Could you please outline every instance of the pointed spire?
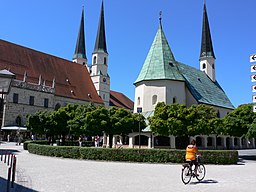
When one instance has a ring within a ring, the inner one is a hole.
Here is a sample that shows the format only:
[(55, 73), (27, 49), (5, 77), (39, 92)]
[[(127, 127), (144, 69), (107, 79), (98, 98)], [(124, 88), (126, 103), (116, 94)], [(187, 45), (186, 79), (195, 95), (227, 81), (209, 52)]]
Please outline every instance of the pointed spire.
[(161, 21), (162, 18), (160, 14), (160, 24), (157, 32), (154, 39), (145, 61), (139, 75), (136, 80), (134, 84), (146, 80), (173, 80), (184, 81), (184, 79), (180, 73), (179, 72), (177, 66), (178, 65), (175, 59), (164, 33)]
[(86, 54), (85, 41), (84, 23), (84, 8), (83, 6), (81, 19), (80, 26), (80, 27), (77, 40), (75, 52), (73, 58), (74, 59), (78, 58), (82, 58), (87, 60)]
[(207, 14), (206, 5), (206, 1), (204, 1), (204, 6), (203, 19), (202, 34), (201, 47), (200, 58), (211, 57), (212, 57), (215, 59), (215, 57), (212, 42), (211, 37), (209, 23)]
[(99, 21), (98, 30), (95, 44), (94, 51), (95, 52), (103, 52), (107, 53), (106, 39), (105, 35), (105, 31), (104, 16), (104, 9), (103, 2), (102, 0), (101, 13)]

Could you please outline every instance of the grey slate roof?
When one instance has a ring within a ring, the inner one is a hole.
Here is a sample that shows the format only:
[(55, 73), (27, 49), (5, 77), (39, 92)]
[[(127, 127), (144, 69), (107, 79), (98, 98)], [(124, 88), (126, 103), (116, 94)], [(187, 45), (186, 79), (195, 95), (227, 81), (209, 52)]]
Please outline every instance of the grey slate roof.
[(87, 59), (86, 54), (85, 42), (84, 25), (84, 10), (83, 8), (82, 13), (80, 25), (80, 27), (77, 40), (76, 45), (75, 53), (74, 54), (73, 59), (78, 58), (82, 58)]
[(179, 73), (177, 68), (175, 59), (169, 45), (162, 28), (161, 21), (160, 23), (159, 28), (152, 44), (150, 49), (143, 66), (137, 79), (134, 84), (144, 80), (151, 80), (164, 79), (175, 80), (184, 81), (184, 79), (180, 73)]

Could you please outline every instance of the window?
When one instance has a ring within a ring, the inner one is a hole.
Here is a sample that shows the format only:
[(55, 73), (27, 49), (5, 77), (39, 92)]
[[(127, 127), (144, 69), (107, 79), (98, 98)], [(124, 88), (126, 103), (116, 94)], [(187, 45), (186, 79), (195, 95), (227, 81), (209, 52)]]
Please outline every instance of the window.
[(173, 97), (173, 103), (176, 103), (176, 99), (177, 98)]
[(94, 56), (93, 60), (93, 64), (96, 64), (96, 56)]
[(140, 97), (138, 97), (137, 102), (137, 106), (141, 105), (140, 104)]
[(44, 107), (47, 108), (48, 108), (49, 99), (47, 98), (45, 98), (44, 101)]
[(14, 93), (13, 96), (13, 103), (18, 103), (18, 96), (20, 96), (16, 93)]
[(105, 56), (104, 59), (104, 64), (107, 65), (107, 60)]
[(217, 117), (220, 118), (220, 113), (218, 109), (217, 113)]
[(55, 110), (57, 111), (61, 106), (60, 102), (59, 104), (58, 102), (55, 106)]
[(105, 101), (105, 94), (103, 94), (103, 98)]
[(212, 67), (214, 70), (215, 67), (213, 63)]
[(152, 105), (156, 104), (157, 100), (157, 95), (153, 95), (152, 100)]
[(203, 62), (202, 69), (205, 69), (206, 68), (206, 64), (204, 63)]
[(29, 101), (29, 105), (34, 105), (34, 96), (30, 96)]

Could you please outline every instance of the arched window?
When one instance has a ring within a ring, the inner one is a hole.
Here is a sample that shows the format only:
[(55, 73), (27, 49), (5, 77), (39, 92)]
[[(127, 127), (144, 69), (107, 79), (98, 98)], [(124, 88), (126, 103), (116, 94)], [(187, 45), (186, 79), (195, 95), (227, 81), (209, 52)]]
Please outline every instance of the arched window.
[(55, 111), (57, 111), (61, 106), (60, 102), (59, 104), (58, 102), (55, 106)]
[(137, 102), (137, 106), (141, 105), (140, 104), (140, 97), (138, 97)]
[(96, 56), (94, 56), (93, 60), (93, 64), (96, 64)]
[(157, 95), (153, 95), (152, 100), (152, 105), (156, 104), (157, 102)]
[(104, 64), (107, 65), (107, 59), (108, 58), (104, 57)]
[(220, 111), (218, 109), (217, 113), (217, 117), (220, 118)]
[(206, 68), (206, 64), (204, 63), (203, 62), (202, 69), (205, 69)]
[(176, 103), (176, 97), (173, 97), (173, 103)]

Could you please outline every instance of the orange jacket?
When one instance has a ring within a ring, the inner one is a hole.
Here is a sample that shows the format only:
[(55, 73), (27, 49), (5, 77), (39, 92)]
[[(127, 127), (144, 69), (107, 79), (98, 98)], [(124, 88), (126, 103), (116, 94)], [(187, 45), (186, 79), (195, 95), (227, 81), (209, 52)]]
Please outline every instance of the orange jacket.
[(186, 149), (186, 155), (185, 159), (188, 160), (195, 160), (196, 158), (196, 154), (198, 151), (197, 147), (194, 145), (188, 145)]

